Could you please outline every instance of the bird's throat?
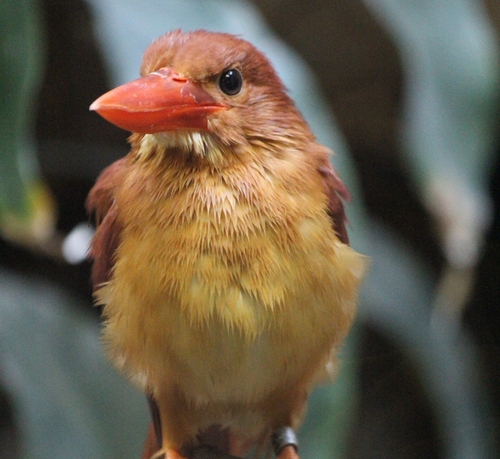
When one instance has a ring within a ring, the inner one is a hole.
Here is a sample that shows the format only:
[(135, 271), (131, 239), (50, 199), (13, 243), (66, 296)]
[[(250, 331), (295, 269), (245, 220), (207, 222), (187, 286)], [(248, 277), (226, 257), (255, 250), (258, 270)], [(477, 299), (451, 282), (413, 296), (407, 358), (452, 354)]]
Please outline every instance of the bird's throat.
[(216, 137), (205, 132), (191, 131), (179, 131), (164, 132), (153, 134), (147, 134), (142, 137), (137, 153), (139, 159), (147, 161), (162, 160), (163, 155), (181, 154), (189, 161), (204, 161), (211, 165), (222, 165), (227, 162), (231, 155), (231, 151), (219, 142)]

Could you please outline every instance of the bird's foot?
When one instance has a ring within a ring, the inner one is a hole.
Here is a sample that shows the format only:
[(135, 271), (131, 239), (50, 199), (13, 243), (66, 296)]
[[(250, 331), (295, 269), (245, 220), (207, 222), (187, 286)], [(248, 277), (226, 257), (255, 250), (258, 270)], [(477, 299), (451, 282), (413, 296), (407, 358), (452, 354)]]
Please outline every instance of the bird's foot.
[(297, 453), (298, 449), (298, 442), (295, 433), (292, 428), (288, 427), (281, 427), (274, 431), (271, 438), (274, 451), (277, 459), (300, 459)]
[(176, 450), (171, 448), (162, 448), (162, 449), (158, 451), (152, 456), (151, 455), (151, 459), (187, 459)]

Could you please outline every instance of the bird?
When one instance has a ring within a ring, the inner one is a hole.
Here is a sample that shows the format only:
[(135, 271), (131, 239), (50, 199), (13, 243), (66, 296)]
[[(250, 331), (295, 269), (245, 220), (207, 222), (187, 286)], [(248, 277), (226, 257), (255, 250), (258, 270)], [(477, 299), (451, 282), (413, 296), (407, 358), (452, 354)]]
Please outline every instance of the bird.
[(294, 434), (303, 419), (309, 394), (316, 385), (337, 372), (337, 353), (355, 316), (359, 288), (368, 260), (349, 246), (344, 202), (350, 200), (348, 191), (330, 163), (331, 150), (319, 144), (267, 58), (250, 43), (235, 35), (199, 30), (184, 32), (176, 29), (154, 40), (143, 54), (139, 78), (112, 89), (93, 102), (90, 109), (118, 127), (131, 132), (129, 153), (103, 170), (89, 194), (85, 204), (97, 227), (88, 253), (93, 262), (91, 276), (96, 304), (102, 306), (104, 347), (112, 363), (148, 396), (152, 420), (144, 457), (174, 459), (189, 457), (199, 448), (213, 448), (236, 457), (269, 452), (271, 442), (279, 459), (298, 458)]

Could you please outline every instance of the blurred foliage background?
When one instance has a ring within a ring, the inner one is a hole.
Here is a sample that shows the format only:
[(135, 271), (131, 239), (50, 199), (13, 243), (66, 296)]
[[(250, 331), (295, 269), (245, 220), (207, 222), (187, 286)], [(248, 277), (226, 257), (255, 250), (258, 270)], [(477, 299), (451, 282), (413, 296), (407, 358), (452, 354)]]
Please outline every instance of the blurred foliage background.
[(206, 28), (240, 33), (267, 53), (320, 140), (337, 152), (332, 161), (354, 196), (349, 209), (352, 245), (372, 257), (372, 267), (363, 292), (359, 319), (343, 354), (343, 369), (337, 385), (319, 389), (313, 396), (301, 436), (302, 458), (498, 458), (500, 426), (500, 293), (499, 158), (500, 4), (495, 0), (444, 0), (416, 3), (409, 0), (216, 1), (4, 0), (0, 5), (0, 457), (138, 458), (149, 415), (142, 398), (105, 363), (99, 343), (99, 310), (92, 308), (88, 262), (82, 258), (89, 233), (83, 202), (100, 170), (127, 152), (126, 134), (87, 110), (91, 102), (111, 87), (137, 76), (141, 53), (153, 38), (173, 28)]

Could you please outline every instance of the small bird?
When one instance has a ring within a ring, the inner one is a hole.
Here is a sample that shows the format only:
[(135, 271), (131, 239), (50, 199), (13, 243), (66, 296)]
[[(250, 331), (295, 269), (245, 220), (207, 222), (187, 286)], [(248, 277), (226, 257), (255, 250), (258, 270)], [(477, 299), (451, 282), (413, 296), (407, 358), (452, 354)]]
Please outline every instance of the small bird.
[(307, 397), (317, 383), (336, 371), (336, 353), (355, 315), (358, 287), (366, 267), (366, 258), (349, 248), (343, 202), (350, 196), (329, 162), (330, 150), (319, 145), (267, 59), (249, 43), (232, 35), (200, 30), (186, 33), (176, 30), (157, 39), (145, 50), (138, 79), (113, 89), (96, 100), (89, 108), (120, 128), (131, 131), (129, 154), (104, 170), (89, 194), (86, 209), (96, 217), (96, 230), (89, 253), (93, 260), (92, 277), (96, 302), (103, 306), (105, 344), (112, 362), (148, 395), (156, 434), (150, 428), (148, 454), (169, 459), (189, 456), (199, 447), (212, 447), (240, 457), (252, 450), (257, 454), (267, 452), (273, 433), (276, 453), (281, 459), (297, 457), (291, 429), (297, 429), (304, 414)]

